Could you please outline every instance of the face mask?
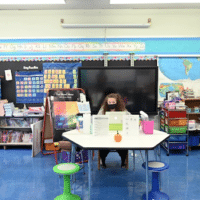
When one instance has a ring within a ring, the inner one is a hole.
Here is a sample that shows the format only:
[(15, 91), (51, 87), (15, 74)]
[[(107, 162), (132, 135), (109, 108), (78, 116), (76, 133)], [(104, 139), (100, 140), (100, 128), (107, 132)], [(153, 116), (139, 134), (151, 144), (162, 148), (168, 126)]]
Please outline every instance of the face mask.
[(118, 104), (108, 104), (108, 108), (110, 109), (114, 109), (117, 105)]

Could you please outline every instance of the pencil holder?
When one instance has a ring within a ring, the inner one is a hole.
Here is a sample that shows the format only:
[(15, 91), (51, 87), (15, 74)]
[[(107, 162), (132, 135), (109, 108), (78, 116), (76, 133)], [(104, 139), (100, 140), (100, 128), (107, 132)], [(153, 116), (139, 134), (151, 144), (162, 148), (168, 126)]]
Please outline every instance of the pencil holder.
[(142, 129), (145, 134), (153, 134), (154, 125), (154, 121), (142, 121), (141, 126), (142, 124)]

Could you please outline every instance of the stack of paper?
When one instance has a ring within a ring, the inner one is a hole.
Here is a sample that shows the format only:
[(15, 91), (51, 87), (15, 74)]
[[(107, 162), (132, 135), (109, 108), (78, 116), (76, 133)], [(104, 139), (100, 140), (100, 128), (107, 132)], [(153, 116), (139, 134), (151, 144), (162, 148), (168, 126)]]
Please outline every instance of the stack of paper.
[(29, 109), (25, 111), (24, 112), (24, 116), (43, 116), (44, 114), (44, 107), (43, 106), (41, 107), (29, 107)]
[(6, 103), (2, 106), (4, 107), (5, 115), (5, 116), (10, 117), (13, 115), (14, 109), (14, 104), (12, 103)]
[(109, 132), (109, 120), (108, 116), (104, 115), (94, 115), (92, 116), (93, 128), (93, 135), (107, 135)]

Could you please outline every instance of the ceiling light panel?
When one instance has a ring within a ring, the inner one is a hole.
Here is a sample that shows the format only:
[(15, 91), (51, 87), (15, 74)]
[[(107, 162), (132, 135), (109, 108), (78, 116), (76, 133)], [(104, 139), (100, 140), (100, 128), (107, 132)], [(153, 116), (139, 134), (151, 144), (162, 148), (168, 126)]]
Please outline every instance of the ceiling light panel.
[(5, 0), (7, 1), (3, 0), (0, 0), (0, 4), (9, 5), (20, 5), (24, 4), (22, 5), (37, 4), (65, 4), (65, 1), (63, 0)]
[(200, 0), (190, 0), (192, 1), (186, 0), (162, 0), (164, 1), (156, 0), (110, 0), (110, 4), (165, 4), (180, 3), (178, 4), (185, 3), (200, 3)]

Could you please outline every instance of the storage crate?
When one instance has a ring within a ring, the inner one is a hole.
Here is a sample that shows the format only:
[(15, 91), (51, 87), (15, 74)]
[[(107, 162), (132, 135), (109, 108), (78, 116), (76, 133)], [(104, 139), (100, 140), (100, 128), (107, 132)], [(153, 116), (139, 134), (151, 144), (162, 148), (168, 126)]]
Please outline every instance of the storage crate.
[[(66, 162), (70, 162), (71, 158), (71, 153), (70, 152), (68, 153), (65, 151), (63, 151), (62, 154), (62, 159)], [(81, 163), (82, 161), (81, 152), (79, 151), (80, 152), (76, 152), (75, 158), (75, 162), (77, 163)], [(83, 150), (83, 160), (84, 162), (88, 162), (88, 150)]]
[(169, 149), (174, 150), (179, 150), (186, 149), (187, 148), (187, 144), (185, 143), (169, 143)]
[(160, 115), (160, 118), (163, 119), (165, 118), (164, 115)]
[(173, 119), (165, 118), (165, 124), (171, 126), (187, 126), (187, 118), (185, 119)]
[(161, 119), (160, 121), (160, 125), (164, 126), (165, 124), (165, 123), (164, 119)]
[(169, 141), (174, 142), (186, 142), (187, 138), (187, 136), (183, 135), (184, 136), (180, 135), (170, 135)]
[(168, 110), (166, 108), (165, 113), (165, 117), (170, 118), (186, 118), (186, 110), (180, 110), (182, 111), (178, 110), (172, 110), (174, 111)]
[(160, 131), (166, 132), (165, 131), (164, 126), (160, 125)]
[(187, 132), (187, 126), (179, 126), (181, 127), (171, 126), (165, 125), (165, 132), (169, 133), (170, 134), (186, 134)]

